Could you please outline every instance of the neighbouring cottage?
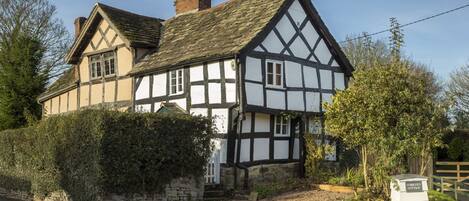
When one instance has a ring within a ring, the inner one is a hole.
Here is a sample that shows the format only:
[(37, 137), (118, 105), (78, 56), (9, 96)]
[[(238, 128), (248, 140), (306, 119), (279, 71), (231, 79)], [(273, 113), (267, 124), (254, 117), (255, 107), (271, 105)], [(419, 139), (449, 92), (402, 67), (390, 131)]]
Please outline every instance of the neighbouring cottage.
[[(212, 8), (210, 0), (175, 0), (176, 16), (167, 20), (143, 16), (97, 3), (88, 19), (79, 17), (75, 22), (76, 40), (65, 61), (74, 66), (51, 86), (39, 99), (43, 106), (45, 116), (73, 111), (89, 107), (103, 107), (139, 112), (180, 111), (192, 114), (213, 117), (219, 134), (215, 140), (216, 148), (205, 175), (206, 184), (220, 184), (227, 188), (245, 185), (254, 182), (292, 177), (302, 173), (301, 163), (303, 158), (304, 133), (311, 133), (325, 142), (337, 147), (336, 142), (324, 133), (322, 102), (330, 102), (336, 90), (344, 90), (354, 70), (309, 0), (231, 0)], [(337, 153), (327, 155), (327, 161), (338, 161)], [(296, 113), (295, 118), (287, 118), (282, 113)]]

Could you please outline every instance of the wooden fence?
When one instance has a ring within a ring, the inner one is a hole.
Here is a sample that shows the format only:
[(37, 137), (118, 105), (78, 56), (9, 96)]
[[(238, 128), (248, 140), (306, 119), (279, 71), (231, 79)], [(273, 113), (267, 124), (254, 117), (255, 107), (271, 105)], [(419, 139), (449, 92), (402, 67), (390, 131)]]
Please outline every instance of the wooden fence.
[(432, 189), (437, 190), (444, 193), (448, 193), (452, 195), (457, 200), (465, 200), (469, 199), (469, 162), (435, 162), (435, 176), (431, 178)]

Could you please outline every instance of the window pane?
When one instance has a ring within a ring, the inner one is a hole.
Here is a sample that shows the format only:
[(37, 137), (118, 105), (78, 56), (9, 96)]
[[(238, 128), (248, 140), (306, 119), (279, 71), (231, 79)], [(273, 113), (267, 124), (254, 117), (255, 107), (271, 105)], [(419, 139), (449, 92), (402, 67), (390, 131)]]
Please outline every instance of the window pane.
[(105, 62), (104, 60), (105, 70), (105, 75), (109, 75), (110, 73), (110, 64), (108, 60), (106, 60)]
[(282, 76), (281, 75), (277, 75), (276, 77), (276, 81), (275, 85), (281, 86), (282, 84)]
[(174, 84), (171, 88), (171, 92), (172, 94), (176, 94), (177, 93), (176, 89), (177, 90), (176, 84), (175, 86)]
[(93, 63), (91, 65), (91, 70), (92, 78), (96, 77), (96, 65), (97, 64)]
[(273, 63), (269, 62), (267, 64), (267, 73), (269, 73), (273, 74)]
[(96, 72), (97, 76), (97, 77), (101, 77), (102, 76), (101, 67), (101, 63), (99, 62), (97, 63), (96, 64), (96, 68), (97, 74)]
[(171, 78), (176, 78), (176, 72), (175, 71), (171, 71)]
[(284, 124), (282, 126), (282, 134), (285, 135), (287, 134), (287, 126), (288, 125)]
[(115, 74), (115, 59), (111, 59), (110, 62), (110, 68), (111, 74)]
[(275, 132), (276, 134), (280, 134), (281, 132), (281, 125), (280, 124), (276, 124), (276, 126), (275, 130), (276, 128)]

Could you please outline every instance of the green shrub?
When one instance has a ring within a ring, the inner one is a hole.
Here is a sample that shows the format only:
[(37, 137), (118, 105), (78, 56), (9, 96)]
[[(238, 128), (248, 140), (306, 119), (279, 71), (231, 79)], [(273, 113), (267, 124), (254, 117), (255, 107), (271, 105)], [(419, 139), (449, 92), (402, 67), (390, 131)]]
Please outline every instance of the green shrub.
[(31, 190), (36, 195), (45, 196), (54, 191), (63, 190), (69, 194), (74, 201), (88, 201), (97, 200), (102, 193), (117, 193), (121, 194), (144, 193), (158, 193), (173, 179), (183, 177), (199, 177), (203, 175), (204, 167), (211, 153), (212, 124), (209, 119), (181, 114), (141, 114), (99, 110), (86, 110), (66, 115), (49, 117), (32, 128), (0, 132), (0, 186), (9, 189)]
[(452, 197), (443, 193), (437, 191), (433, 191), (433, 190), (428, 192), (429, 200), (432, 201), (455, 201)]
[(448, 146), (448, 157), (452, 160), (456, 161), (460, 159), (463, 153), (464, 149), (464, 144), (465, 146), (463, 139), (459, 138), (461, 137), (457, 137), (453, 139), (452, 139)]
[(466, 140), (464, 147), (463, 158), (464, 161), (469, 162), (469, 140)]

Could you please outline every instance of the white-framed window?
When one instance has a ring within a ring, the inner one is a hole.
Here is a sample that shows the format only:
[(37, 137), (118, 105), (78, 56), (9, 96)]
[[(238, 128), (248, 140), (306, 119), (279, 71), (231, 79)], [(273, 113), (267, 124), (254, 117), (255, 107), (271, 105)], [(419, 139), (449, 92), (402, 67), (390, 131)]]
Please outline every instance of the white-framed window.
[(270, 87), (282, 88), (283, 86), (283, 62), (270, 60), (267, 60), (266, 63), (266, 85)]
[(281, 116), (275, 116), (275, 120), (274, 133), (275, 136), (282, 136), (280, 137), (290, 136), (290, 121), (288, 118)]
[(114, 76), (116, 71), (116, 64), (115, 53), (113, 52), (107, 52), (100, 54), (91, 56), (90, 59), (90, 64), (91, 78), (94, 79), (98, 79), (98, 78)]
[(179, 70), (174, 70), (169, 72), (170, 74), (170, 84), (169, 82), (170, 90), (170, 95), (176, 95), (184, 93), (184, 86), (183, 69), (177, 69)]

